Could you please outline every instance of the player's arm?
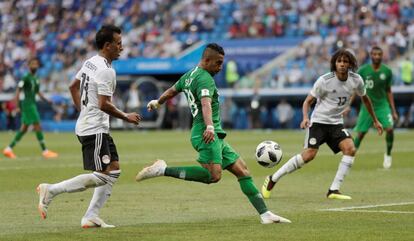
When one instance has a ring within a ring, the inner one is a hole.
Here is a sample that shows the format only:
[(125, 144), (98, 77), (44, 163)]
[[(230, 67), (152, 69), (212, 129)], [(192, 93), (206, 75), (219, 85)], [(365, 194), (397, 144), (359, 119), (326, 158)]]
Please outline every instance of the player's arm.
[(112, 102), (112, 98), (111, 96), (101, 95), (98, 94), (99, 109), (108, 114), (114, 117), (124, 120), (124, 121), (138, 125), (141, 120), (141, 116), (135, 112), (131, 113), (126, 113), (117, 108)]
[(398, 119), (398, 114), (396, 110), (395, 105), (393, 94), (391, 90), (391, 87), (388, 87), (386, 90), (387, 98), (392, 112), (392, 116), (394, 121)]
[(354, 102), (355, 98), (356, 95), (354, 94), (352, 95), (351, 95), (350, 99), (349, 104), (345, 109), (343, 112), (343, 116), (346, 116), (350, 113), (352, 104)]
[(362, 95), (364, 96), (361, 96), (362, 101), (366, 107), (369, 113), (373, 120), (373, 123), (379, 134), (381, 135), (383, 131), (383, 128), (381, 124), (378, 120), (373, 109), (372, 103), (370, 99), (367, 95)]
[(52, 104), (52, 101), (46, 97), (43, 93), (39, 91), (38, 93), (37, 93), (42, 100), (49, 103), (50, 104)]
[(80, 105), (81, 101), (80, 90), (80, 80), (78, 79), (74, 79), (71, 83), (69, 87), (70, 93), (74, 104), (77, 110), (80, 111), (81, 109)]
[(300, 125), (300, 127), (304, 129), (310, 126), (310, 121), (308, 115), (310, 108), (314, 102), (315, 102), (316, 98), (310, 94), (306, 97), (306, 98), (304, 102), (303, 103), (302, 109), (303, 119)]
[(209, 143), (213, 141), (215, 132), (214, 131), (214, 127), (212, 117), (211, 98), (209, 97), (202, 97), (201, 99), (202, 113), (204, 122), (206, 126), (206, 128), (203, 134), (203, 140), (206, 142), (204, 143)]
[(156, 100), (151, 100), (147, 105), (148, 112), (149, 111), (153, 111), (151, 110), (157, 109), (169, 99), (170, 99), (176, 96), (179, 92), (176, 90), (175, 85), (173, 85), (168, 89)]

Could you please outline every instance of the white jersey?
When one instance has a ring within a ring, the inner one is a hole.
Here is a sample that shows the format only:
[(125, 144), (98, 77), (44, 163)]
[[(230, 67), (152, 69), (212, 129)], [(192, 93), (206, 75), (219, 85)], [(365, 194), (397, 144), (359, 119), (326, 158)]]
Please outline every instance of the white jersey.
[(355, 93), (360, 96), (364, 96), (366, 93), (363, 80), (361, 76), (355, 73), (351, 72), (348, 73), (348, 79), (345, 81), (340, 81), (337, 77), (334, 72), (330, 72), (319, 77), (310, 92), (310, 94), (318, 100), (311, 116), (311, 123), (334, 124), (343, 124), (343, 112), (350, 104), (350, 97)]
[(76, 79), (80, 79), (81, 107), (81, 111), (76, 124), (76, 135), (80, 136), (84, 136), (102, 133), (109, 133), (109, 115), (99, 109), (98, 95), (110, 96), (112, 97), (116, 87), (116, 74), (114, 70), (104, 57), (97, 55), (95, 55), (84, 62), (83, 66), (76, 75)]

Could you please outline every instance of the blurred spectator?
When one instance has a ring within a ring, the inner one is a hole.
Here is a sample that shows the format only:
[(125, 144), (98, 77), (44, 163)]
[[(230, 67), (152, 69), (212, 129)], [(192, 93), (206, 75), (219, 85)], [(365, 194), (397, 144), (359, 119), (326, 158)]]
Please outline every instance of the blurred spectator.
[(292, 128), (291, 122), (293, 118), (294, 114), (294, 111), (292, 106), (284, 99), (282, 99), (279, 103), (276, 108), (277, 115), (280, 126), (283, 129)]
[(127, 94), (126, 107), (127, 112), (135, 112), (139, 113), (140, 101), (140, 96), (137, 82), (132, 82), (130, 85), (130, 87)]
[(236, 82), (237, 81), (239, 80), (239, 76), (238, 72), (237, 63), (233, 60), (230, 59), (226, 64), (225, 71), (225, 76), (228, 89), (229, 88), (233, 88)]
[(414, 75), (413, 69), (414, 71), (414, 66), (411, 60), (407, 57), (406, 59), (401, 62), (401, 78), (405, 86), (406, 85), (411, 85), (413, 80), (413, 73)]
[(192, 117), (189, 106), (188, 105), (187, 100), (184, 93), (182, 93), (176, 98), (179, 98), (178, 105), (178, 120), (179, 124), (178, 125), (181, 130), (186, 130), (190, 128), (192, 120)]

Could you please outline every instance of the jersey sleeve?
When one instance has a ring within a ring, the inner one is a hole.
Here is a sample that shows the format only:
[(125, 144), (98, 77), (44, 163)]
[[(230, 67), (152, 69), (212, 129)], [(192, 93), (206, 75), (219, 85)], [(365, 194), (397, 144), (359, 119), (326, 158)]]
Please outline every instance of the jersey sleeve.
[(81, 80), (81, 77), (83, 72), (82, 69), (84, 68), (82, 68), (76, 73), (75, 77), (76, 79)]
[(98, 73), (96, 83), (97, 81), (98, 94), (101, 95), (107, 96), (111, 96), (113, 95), (115, 80), (115, 71), (111, 69), (105, 69)]
[(389, 69), (386, 83), (386, 88), (388, 89), (389, 87), (390, 89), (393, 83), (393, 74), (391, 69)]
[(201, 101), (201, 98), (206, 97), (212, 98), (214, 93), (215, 87), (214, 79), (209, 76), (205, 75), (200, 75), (198, 82), (198, 85), (196, 90), (196, 94)]
[(363, 79), (362, 78), (360, 75), (356, 75), (355, 80), (356, 80), (356, 84), (355, 91), (357, 95), (362, 96), (366, 95), (366, 90)]
[(174, 84), (176, 91), (181, 92), (182, 92), (183, 88), (182, 78), (181, 78)]
[(323, 77), (319, 77), (314, 84), (312, 89), (311, 90), (309, 94), (316, 98), (319, 98), (323, 96), (324, 95), (323, 84)]
[(17, 86), (19, 87), (17, 88), (21, 88), (20, 89), (24, 87), (25, 83), (26, 81), (27, 83), (27, 75), (24, 75), (26, 76), (22, 76), (24, 77), (19, 81)]

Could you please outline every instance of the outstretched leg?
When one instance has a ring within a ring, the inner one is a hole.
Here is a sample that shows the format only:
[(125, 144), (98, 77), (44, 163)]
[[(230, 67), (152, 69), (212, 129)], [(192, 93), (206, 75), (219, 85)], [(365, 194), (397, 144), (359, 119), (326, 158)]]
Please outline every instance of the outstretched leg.
[(7, 158), (15, 159), (16, 157), (12, 149), (14, 148), (14, 147), (21, 139), (26, 133), (28, 128), (28, 125), (24, 124), (22, 124), (21, 127), (16, 133), (12, 141), (3, 151), (4, 156), (9, 157)]
[(239, 157), (236, 162), (229, 166), (227, 169), (237, 177), (242, 191), (244, 193), (256, 210), (260, 215), (261, 221), (263, 224), (278, 223), (291, 223), (291, 221), (287, 219), (274, 214), (269, 211), (264, 201), (262, 196), (259, 191), (255, 185), (247, 167), (244, 161)]

